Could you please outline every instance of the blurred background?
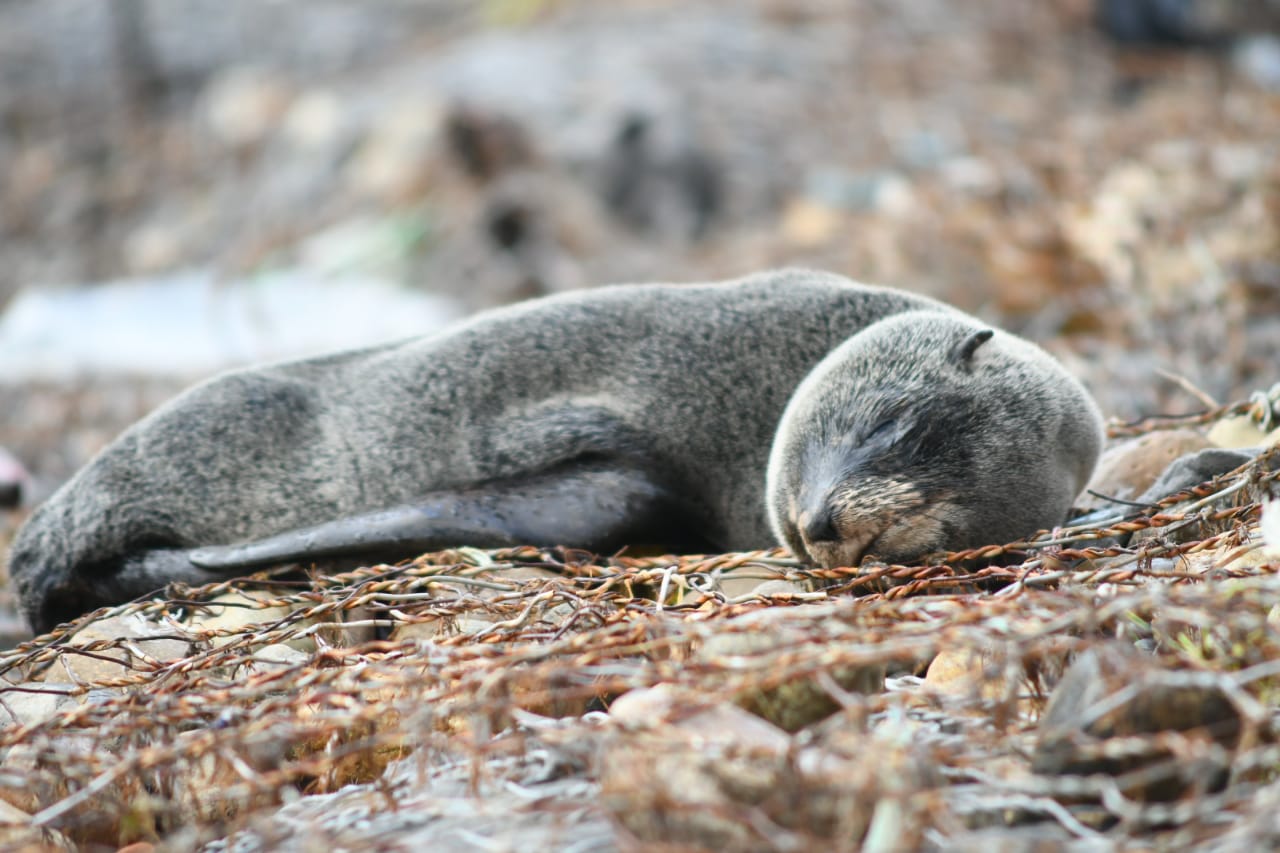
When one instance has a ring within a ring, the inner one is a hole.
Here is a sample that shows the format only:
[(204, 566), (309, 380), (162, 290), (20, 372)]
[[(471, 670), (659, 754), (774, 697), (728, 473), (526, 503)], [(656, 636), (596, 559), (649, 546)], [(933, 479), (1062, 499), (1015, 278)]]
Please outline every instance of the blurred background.
[(629, 280), (692, 281), (725, 278), (780, 265), (808, 265), (935, 295), (1044, 344), (1086, 380), (1110, 416), (1190, 411), (1280, 382), (1280, 4), (1277, 0), (610, 0), (0, 0), (0, 449), (0, 482), (20, 483), (19, 510), (0, 513), (0, 551), (23, 514), (129, 423), (192, 380), (229, 366), (434, 330), (474, 310), (546, 293)]

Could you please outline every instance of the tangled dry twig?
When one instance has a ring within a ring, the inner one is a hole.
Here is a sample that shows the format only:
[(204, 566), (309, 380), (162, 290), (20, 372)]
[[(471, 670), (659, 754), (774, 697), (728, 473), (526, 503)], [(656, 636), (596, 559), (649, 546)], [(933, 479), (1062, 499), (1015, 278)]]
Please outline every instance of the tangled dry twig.
[[(305, 824), (309, 838), (379, 837), (517, 837), (537, 848), (575, 839), (585, 849), (610, 849), (620, 832), (696, 845), (785, 849), (815, 842), (886, 849), (903, 840), (939, 846), (1007, 824), (1027, 824), (1043, 837), (1137, 839), (1230, 846), (1245, 832), (1274, 840), (1277, 748), (1270, 734), (1280, 676), (1280, 637), (1274, 629), (1280, 559), (1259, 536), (1260, 508), (1275, 479), (1273, 450), (1235, 472), (1103, 526), (1049, 531), (1026, 541), (938, 556), (927, 565), (810, 570), (778, 551), (702, 556), (610, 557), (526, 547), (487, 552), (459, 549), (331, 576), (267, 573), (98, 611), (1, 655), (0, 798), (20, 810), (11, 827), (58, 843), (163, 840), (176, 848), (277, 845)], [(1063, 718), (1045, 705), (1069, 663), (1117, 645), (1143, 654), (1100, 666), (1087, 683), (1123, 685), (1091, 699), (1061, 743), (1073, 744), (1069, 759), (1053, 764), (1046, 733)], [(1152, 697), (1172, 708), (1184, 694), (1227, 715), (1152, 723), (1123, 709)], [(968, 655), (959, 681), (917, 677), (928, 662)], [(503, 803), (505, 823), (485, 823), (494, 803)]]

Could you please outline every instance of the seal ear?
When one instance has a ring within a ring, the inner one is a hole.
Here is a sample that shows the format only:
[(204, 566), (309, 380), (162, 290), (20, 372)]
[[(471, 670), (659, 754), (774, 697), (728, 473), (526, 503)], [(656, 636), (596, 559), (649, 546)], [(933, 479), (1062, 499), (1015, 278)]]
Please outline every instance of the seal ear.
[(977, 349), (994, 336), (994, 329), (984, 329), (970, 335), (953, 349), (949, 356), (949, 360), (958, 367), (969, 372), (972, 368), (972, 360)]

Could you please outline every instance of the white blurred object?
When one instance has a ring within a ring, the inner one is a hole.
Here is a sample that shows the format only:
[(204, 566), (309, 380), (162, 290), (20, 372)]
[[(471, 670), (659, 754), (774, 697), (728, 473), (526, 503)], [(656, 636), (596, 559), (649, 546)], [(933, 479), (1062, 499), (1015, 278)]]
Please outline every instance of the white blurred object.
[(1270, 499), (1263, 502), (1260, 525), (1260, 530), (1266, 549), (1275, 556), (1280, 557), (1280, 499)]
[(1280, 92), (1280, 37), (1270, 34), (1260, 34), (1247, 37), (1237, 44), (1233, 51), (1233, 57), (1236, 69), (1257, 85), (1272, 92)]
[(55, 381), (114, 374), (196, 377), (241, 364), (298, 357), (436, 331), (461, 316), (461, 308), (451, 300), (403, 288), (381, 278), (362, 276), (326, 276), (304, 271), (281, 271), (239, 281), (218, 281), (211, 272), (195, 271), (147, 280), (127, 280), (74, 288), (29, 288), (18, 293), (0, 318), (0, 382)]

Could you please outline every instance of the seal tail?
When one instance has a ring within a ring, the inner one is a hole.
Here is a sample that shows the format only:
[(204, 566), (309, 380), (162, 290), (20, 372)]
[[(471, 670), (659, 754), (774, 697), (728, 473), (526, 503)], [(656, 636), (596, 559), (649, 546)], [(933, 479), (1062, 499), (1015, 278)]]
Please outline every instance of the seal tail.
[(189, 559), (186, 551), (174, 549), (158, 549), (138, 552), (113, 563), (83, 564), (68, 572), (32, 572), (24, 570), (25, 564), (11, 565), (25, 615), (36, 633), (43, 633), (90, 610), (156, 594), (172, 583), (177, 582), (197, 586), (224, 580), (236, 573), (212, 571), (195, 565)]

